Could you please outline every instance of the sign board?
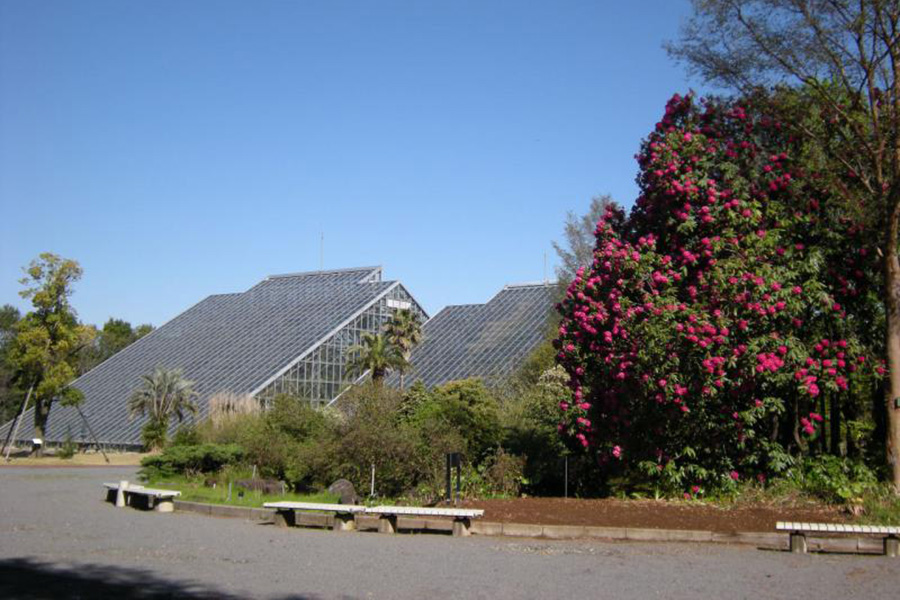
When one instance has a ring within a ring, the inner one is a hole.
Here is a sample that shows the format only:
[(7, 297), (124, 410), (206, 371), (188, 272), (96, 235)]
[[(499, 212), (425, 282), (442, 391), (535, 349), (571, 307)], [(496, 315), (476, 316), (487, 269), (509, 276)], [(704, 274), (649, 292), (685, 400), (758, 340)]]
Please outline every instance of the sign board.
[(407, 301), (393, 299), (387, 298), (386, 303), (387, 307), (397, 309), (406, 310), (411, 308), (411, 302)]

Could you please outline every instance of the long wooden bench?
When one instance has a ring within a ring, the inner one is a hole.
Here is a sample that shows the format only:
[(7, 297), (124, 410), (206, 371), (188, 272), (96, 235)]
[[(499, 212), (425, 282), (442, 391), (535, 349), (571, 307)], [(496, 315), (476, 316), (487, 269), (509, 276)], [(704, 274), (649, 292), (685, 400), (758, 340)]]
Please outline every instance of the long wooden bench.
[(366, 514), (379, 514), (379, 532), (386, 533), (395, 533), (397, 529), (397, 517), (436, 517), (452, 519), (452, 531), (454, 536), (466, 536), (470, 535), (471, 520), (483, 517), (484, 510), (478, 509), (437, 508), (396, 506), (377, 506), (366, 510)]
[(132, 484), (127, 481), (121, 481), (117, 483), (106, 483), (102, 484), (107, 488), (107, 500), (115, 503), (116, 507), (134, 506), (133, 500), (136, 496), (142, 498), (146, 508), (161, 512), (174, 512), (174, 498), (181, 495), (180, 491), (148, 488), (138, 484)]
[(796, 553), (805, 553), (809, 550), (805, 534), (814, 533), (819, 533), (831, 535), (877, 535), (883, 537), (883, 551), (886, 556), (895, 557), (900, 556), (900, 526), (851, 525), (847, 524), (836, 524), (793, 522), (777, 522), (776, 530), (790, 532), (790, 551)]
[(320, 517), (332, 517), (331, 526), (336, 531), (346, 531), (355, 529), (355, 514), (367, 512), (365, 506), (337, 504), (280, 501), (276, 502), (264, 503), (264, 508), (272, 508), (276, 510), (276, 524), (280, 526), (308, 525), (317, 526), (328, 526), (329, 522)]

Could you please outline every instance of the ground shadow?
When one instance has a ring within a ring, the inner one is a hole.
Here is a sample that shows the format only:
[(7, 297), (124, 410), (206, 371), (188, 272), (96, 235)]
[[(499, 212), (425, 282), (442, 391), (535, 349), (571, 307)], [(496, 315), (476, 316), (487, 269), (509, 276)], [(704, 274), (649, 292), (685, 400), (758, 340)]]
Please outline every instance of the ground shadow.
[[(64, 566), (47, 563), (30, 558), (0, 559), (0, 598), (28, 600), (46, 600), (63, 598), (82, 599), (104, 598), (154, 600), (170, 599), (205, 600), (219, 599), (230, 600), (245, 597), (235, 595), (213, 587), (189, 581), (167, 579), (147, 570), (97, 564), (80, 564), (73, 566)], [(280, 600), (312, 600), (315, 596), (299, 595), (282, 596)]]

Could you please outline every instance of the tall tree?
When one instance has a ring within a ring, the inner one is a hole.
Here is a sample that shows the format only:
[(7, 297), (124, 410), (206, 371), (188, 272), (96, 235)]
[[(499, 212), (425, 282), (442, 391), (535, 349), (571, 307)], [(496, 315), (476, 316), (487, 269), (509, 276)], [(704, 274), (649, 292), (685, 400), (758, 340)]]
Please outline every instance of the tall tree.
[[(74, 283), (80, 279), (82, 270), (76, 261), (62, 258), (50, 253), (43, 253), (25, 269), (26, 276), (20, 281), (25, 288), (20, 294), (24, 298), (31, 299), (33, 308), (16, 326), (16, 336), (10, 351), (10, 361), (23, 388), (31, 390), (34, 409), (34, 436), (43, 439), (52, 404), (58, 400), (65, 405), (77, 405), (84, 398), (80, 391), (68, 385), (76, 377), (76, 364), (78, 351), (91, 341), (91, 329), (78, 323), (76, 314), (69, 301)], [(41, 447), (37, 446), (34, 451), (41, 453)]]
[(368, 371), (374, 384), (380, 386), (385, 376), (392, 370), (404, 368), (408, 365), (399, 348), (390, 343), (385, 335), (365, 333), (362, 337), (360, 345), (355, 345), (348, 349), (348, 372), (361, 375)]
[(8, 304), (4, 304), (0, 309), (0, 343), (10, 338), (14, 337), (14, 328), (21, 318), (21, 314), (18, 308)]
[(609, 194), (593, 197), (587, 213), (583, 215), (579, 215), (572, 211), (567, 213), (564, 231), (564, 243), (552, 242), (553, 247), (561, 262), (557, 269), (557, 278), (561, 284), (566, 285), (571, 282), (579, 268), (589, 266), (593, 258), (593, 252), (595, 241), (594, 233), (598, 222), (608, 209), (617, 205)]
[(422, 338), (421, 324), (417, 315), (411, 309), (401, 309), (396, 312), (385, 328), (385, 334), (389, 343), (399, 350), (406, 364), (398, 367), (400, 382), (400, 390), (404, 389), (404, 373), (408, 364), (413, 348), (421, 342)]
[(900, 255), (900, 77), (900, 1), (883, 0), (693, 0), (694, 14), (684, 27), (680, 41), (667, 46), (671, 54), (710, 82), (746, 92), (756, 87), (782, 83), (803, 85), (820, 104), (819, 124), (811, 126), (809, 120), (786, 119), (782, 124), (817, 144), (834, 161), (843, 166), (843, 176), (835, 180), (836, 188), (843, 191), (848, 208), (864, 222), (870, 236), (877, 240), (884, 288), (885, 334), (889, 387), (885, 408), (888, 422), (886, 446), (894, 486), (900, 494)]
[(146, 324), (133, 328), (129, 322), (121, 319), (110, 318), (99, 331), (96, 331), (96, 336), (93, 344), (83, 349), (79, 357), (79, 373), (85, 373), (109, 358), (153, 330), (152, 325)]
[(110, 318), (104, 325), (98, 338), (101, 355), (106, 358), (114, 354), (129, 345), (136, 339), (135, 334), (130, 323), (121, 319)]
[(14, 416), (21, 403), (22, 397), (20, 388), (15, 383), (15, 370), (9, 359), (10, 352), (15, 335), (15, 328), (21, 318), (20, 310), (8, 304), (0, 307), (0, 422), (6, 422)]
[(193, 401), (196, 393), (193, 389), (193, 382), (185, 379), (180, 369), (168, 370), (157, 366), (152, 373), (142, 376), (141, 386), (133, 392), (129, 400), (129, 408), (132, 416), (139, 414), (149, 414), (149, 419), (142, 432), (144, 444), (149, 450), (165, 446), (170, 419), (175, 415), (180, 423), (187, 413), (194, 414), (197, 408)]

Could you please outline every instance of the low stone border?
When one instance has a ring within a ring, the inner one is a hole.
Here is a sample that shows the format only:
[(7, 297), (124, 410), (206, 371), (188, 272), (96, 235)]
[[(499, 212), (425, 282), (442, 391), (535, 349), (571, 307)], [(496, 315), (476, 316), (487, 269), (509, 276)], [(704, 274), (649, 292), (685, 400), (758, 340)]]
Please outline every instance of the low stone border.
[(178, 500), (174, 501), (176, 511), (185, 512), (190, 512), (209, 516), (227, 518), (241, 518), (249, 521), (266, 522), (274, 522), (275, 510), (260, 508), (242, 507), (226, 505), (211, 504)]
[[(787, 533), (747, 532), (723, 533), (697, 530), (677, 530), (556, 525), (545, 525), (473, 521), (470, 530), (473, 535), (536, 538), (554, 540), (576, 540), (580, 539), (619, 540), (651, 542), (698, 542), (752, 545), (758, 548), (787, 551), (789, 547), (789, 537)], [(275, 511), (271, 509), (241, 507), (175, 500), (175, 510), (225, 518), (239, 518), (256, 522), (274, 522)], [(862, 536), (856, 537), (823, 537), (808, 537), (809, 552), (882, 554), (882, 540)], [(442, 523), (411, 519), (406, 523), (397, 523), (400, 529), (412, 528), (445, 529)], [(375, 523), (361, 523), (360, 530), (377, 530), (377, 517)], [(368, 517), (358, 516), (363, 521)]]

